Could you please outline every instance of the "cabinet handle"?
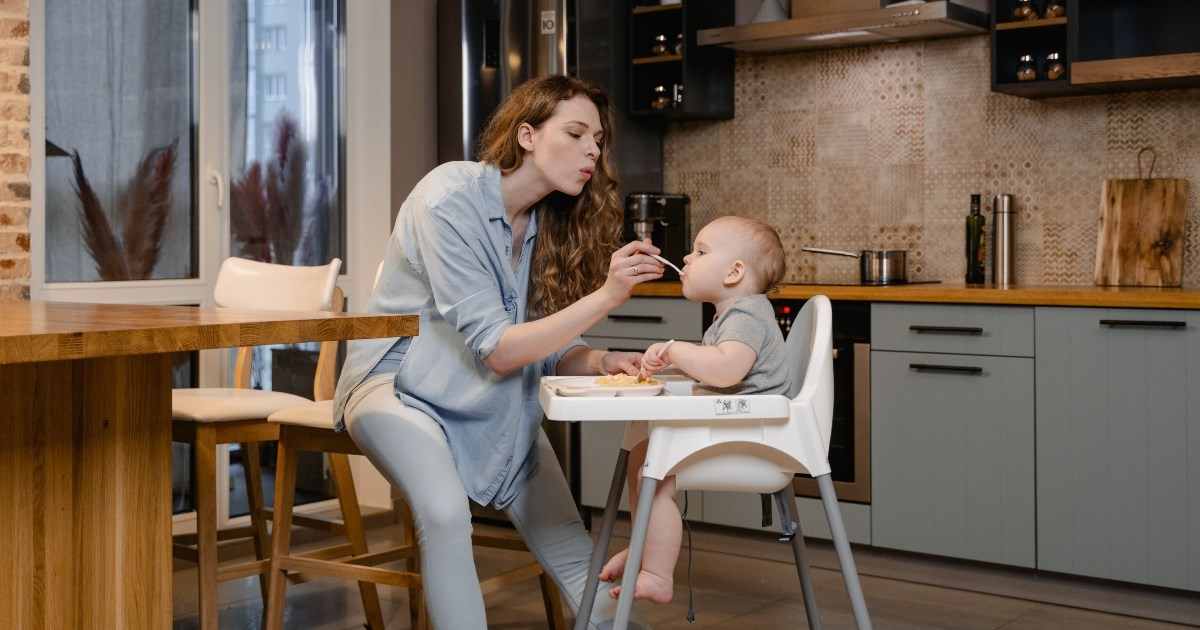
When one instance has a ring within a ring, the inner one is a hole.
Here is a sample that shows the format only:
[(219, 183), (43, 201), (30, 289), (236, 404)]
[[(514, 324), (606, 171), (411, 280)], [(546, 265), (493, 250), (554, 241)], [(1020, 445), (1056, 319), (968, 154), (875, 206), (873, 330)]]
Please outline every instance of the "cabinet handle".
[(608, 319), (612, 321), (623, 322), (657, 323), (662, 323), (665, 319), (661, 316), (635, 315), (608, 315)]
[(1099, 321), (1100, 326), (1117, 327), (1156, 328), (1184, 329), (1188, 326), (1186, 321), (1167, 321), (1145, 320), (1120, 320), (1104, 319)]
[(927, 333), (952, 334), (975, 335), (983, 335), (984, 329), (980, 327), (966, 327), (910, 325), (909, 330), (918, 334)]
[(908, 368), (919, 371), (929, 371), (948, 372), (968, 374), (974, 374), (978, 375), (983, 373), (983, 367), (964, 366), (929, 364), (911, 363)]
[(611, 347), (606, 350), (613, 352), (630, 352), (637, 353), (641, 354), (645, 352), (645, 348), (629, 348)]

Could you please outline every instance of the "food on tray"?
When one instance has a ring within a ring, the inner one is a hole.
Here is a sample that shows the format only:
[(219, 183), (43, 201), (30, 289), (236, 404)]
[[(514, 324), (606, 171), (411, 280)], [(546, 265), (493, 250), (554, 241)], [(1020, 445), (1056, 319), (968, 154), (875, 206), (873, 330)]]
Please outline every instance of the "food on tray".
[(638, 377), (622, 373), (607, 375), (596, 378), (596, 385), (600, 386), (611, 387), (644, 386), (654, 386), (661, 385), (661, 381), (653, 378), (647, 378), (640, 380)]

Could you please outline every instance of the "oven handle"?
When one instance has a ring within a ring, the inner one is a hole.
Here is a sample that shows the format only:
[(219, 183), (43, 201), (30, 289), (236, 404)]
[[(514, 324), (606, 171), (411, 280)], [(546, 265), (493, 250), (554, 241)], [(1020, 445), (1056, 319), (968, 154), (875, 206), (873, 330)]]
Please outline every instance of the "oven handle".
[(974, 335), (983, 335), (984, 329), (980, 327), (933, 326), (923, 325), (910, 325), (909, 330), (918, 334), (927, 333), (957, 334)]
[(662, 316), (634, 315), (618, 315), (608, 315), (607, 318), (612, 321), (625, 322), (659, 323), (663, 323), (664, 319)]

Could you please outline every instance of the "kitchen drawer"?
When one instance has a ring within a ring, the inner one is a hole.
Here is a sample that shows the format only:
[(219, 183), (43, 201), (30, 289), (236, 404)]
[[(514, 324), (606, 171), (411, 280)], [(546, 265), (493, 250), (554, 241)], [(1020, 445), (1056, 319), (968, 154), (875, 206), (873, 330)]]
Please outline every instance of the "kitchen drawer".
[(871, 341), (873, 350), (879, 350), (1026, 357), (1034, 356), (1033, 307), (969, 306), (933, 304), (898, 304), (876, 303), (871, 308)]
[(680, 298), (633, 297), (625, 304), (615, 309), (586, 333), (586, 337), (605, 337), (659, 341), (674, 339), (699, 342), (702, 338), (702, 304)]

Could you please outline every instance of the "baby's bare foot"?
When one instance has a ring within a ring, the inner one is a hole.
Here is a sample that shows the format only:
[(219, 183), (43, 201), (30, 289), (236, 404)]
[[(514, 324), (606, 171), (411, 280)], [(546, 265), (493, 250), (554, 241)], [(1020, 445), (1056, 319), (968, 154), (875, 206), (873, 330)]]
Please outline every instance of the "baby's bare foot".
[(599, 579), (604, 582), (612, 582), (618, 580), (622, 577), (627, 559), (628, 549), (625, 549), (614, 555), (605, 565), (599, 575)]
[[(655, 604), (665, 604), (670, 602), (673, 596), (673, 579), (667, 579), (643, 570), (639, 572), (638, 578), (635, 587), (634, 600), (645, 600)], [(609, 590), (609, 596), (614, 599), (618, 598), (622, 587), (618, 586)]]

